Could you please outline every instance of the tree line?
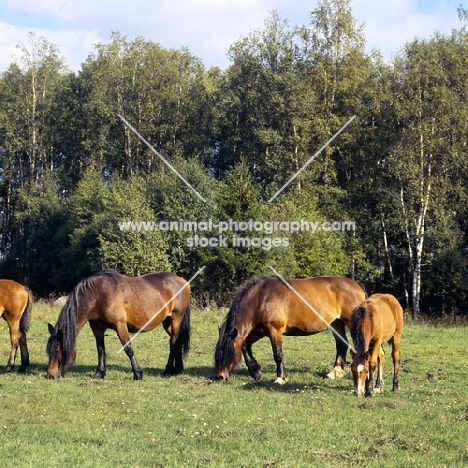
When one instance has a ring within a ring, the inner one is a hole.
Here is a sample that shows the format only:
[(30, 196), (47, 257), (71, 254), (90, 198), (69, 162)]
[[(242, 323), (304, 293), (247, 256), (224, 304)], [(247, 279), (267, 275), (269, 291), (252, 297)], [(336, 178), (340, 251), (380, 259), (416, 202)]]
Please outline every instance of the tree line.
[[(466, 315), (467, 284), (468, 76), (468, 35), (465, 9), (458, 8), (462, 26), (446, 36), (435, 32), (430, 39), (409, 41), (388, 64), (376, 50), (368, 54), (362, 27), (356, 24), (349, 0), (320, 0), (306, 25), (293, 25), (274, 10), (261, 28), (229, 46), (230, 65), (224, 70), (207, 67), (187, 49), (166, 49), (141, 37), (131, 41), (119, 32), (113, 32), (108, 43), (99, 43), (77, 73), (68, 71), (58, 46), (31, 32), (28, 43), (18, 45), (19, 57), (0, 76), (0, 275), (24, 282), (40, 297), (69, 292), (79, 280), (95, 271), (111, 267), (131, 276), (157, 270), (170, 270), (188, 278), (205, 265), (193, 291), (201, 305), (213, 301), (225, 304), (231, 293), (249, 277), (271, 273), (270, 265), (287, 277), (306, 277), (324, 274), (348, 275), (365, 283), (368, 290), (393, 292), (415, 316), (420, 313)], [(122, 222), (178, 223), (211, 221), (211, 230), (157, 229), (122, 229)], [(288, 222), (354, 222), (355, 231), (287, 229)], [(219, 222), (248, 223), (220, 233)], [(265, 230), (268, 222), (278, 222), (275, 233)], [(347, 128), (336, 138), (332, 137), (349, 121)]]

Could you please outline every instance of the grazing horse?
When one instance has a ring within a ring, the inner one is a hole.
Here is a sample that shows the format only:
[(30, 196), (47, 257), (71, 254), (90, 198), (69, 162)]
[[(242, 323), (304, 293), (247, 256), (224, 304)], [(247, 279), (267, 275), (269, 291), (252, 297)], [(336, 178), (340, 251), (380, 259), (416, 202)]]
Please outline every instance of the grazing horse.
[(183, 355), (189, 351), (190, 327), (190, 287), (188, 282), (173, 273), (165, 272), (158, 272), (136, 277), (129, 277), (122, 275), (112, 268), (93, 275), (81, 281), (71, 293), (59, 316), (55, 327), (49, 324), (50, 335), (47, 346), (49, 361), (46, 374), (50, 378), (63, 377), (76, 358), (76, 338), (83, 326), (88, 322), (93, 332), (96, 342), (98, 357), (98, 366), (93, 378), (104, 378), (107, 370), (104, 337), (105, 330), (110, 328), (116, 332), (125, 351), (130, 360), (135, 380), (142, 380), (142, 371), (135, 358), (129, 334), (153, 330), (161, 323), (170, 337), (170, 345), (169, 356), (164, 375), (176, 374), (183, 371)]
[[(397, 299), (389, 294), (374, 294), (355, 309), (351, 320), (350, 331), (354, 344), (355, 352), (352, 352), (353, 361), (351, 367), (354, 383), (354, 391), (357, 396), (364, 394), (369, 397), (376, 393), (383, 391), (383, 377), (384, 353), (382, 343), (392, 342), (392, 356), (394, 368), (393, 391), (397, 391), (399, 387), (398, 374), (398, 366), (400, 358), (400, 343), (403, 326), (403, 310)], [(375, 388), (373, 385), (374, 373), (377, 366), (377, 378)]]
[(348, 278), (327, 276), (303, 279), (285, 280), (277, 276), (257, 278), (247, 283), (237, 294), (221, 327), (215, 353), (215, 378), (219, 380), (227, 380), (231, 372), (240, 360), (242, 353), (251, 377), (257, 380), (261, 378), (261, 367), (253, 356), (251, 347), (254, 343), (266, 335), (270, 340), (277, 369), (276, 383), (283, 384), (289, 379), (284, 364), (282, 345), (282, 335), (301, 336), (313, 334), (331, 328), (334, 333), (337, 353), (334, 368), (327, 377), (334, 378), (342, 377), (346, 361), (346, 355), (349, 345), (346, 338), (345, 325), (349, 325), (352, 312), (356, 306), (364, 301), (366, 297), (365, 290), (361, 284)]
[(24, 372), (29, 364), (29, 354), (27, 346), (26, 332), (28, 331), (31, 315), (33, 301), (29, 290), (24, 286), (14, 281), (3, 278), (0, 282), (0, 315), (8, 324), (10, 333), (11, 345), (11, 351), (7, 365), (4, 370), (5, 374), (9, 372), (14, 368), (16, 355), (18, 346), (20, 347), (21, 359), (21, 365), (18, 372)]

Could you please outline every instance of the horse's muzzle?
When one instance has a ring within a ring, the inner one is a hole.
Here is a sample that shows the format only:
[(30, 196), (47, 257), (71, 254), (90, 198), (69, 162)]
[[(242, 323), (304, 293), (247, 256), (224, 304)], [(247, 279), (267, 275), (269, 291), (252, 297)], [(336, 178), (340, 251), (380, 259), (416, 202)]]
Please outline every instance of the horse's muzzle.
[(228, 375), (219, 374), (214, 376), (214, 380), (221, 381), (225, 381), (225, 380), (227, 381), (229, 377)]
[(62, 375), (60, 374), (46, 374), (46, 378), (50, 380), (54, 380), (62, 378)]

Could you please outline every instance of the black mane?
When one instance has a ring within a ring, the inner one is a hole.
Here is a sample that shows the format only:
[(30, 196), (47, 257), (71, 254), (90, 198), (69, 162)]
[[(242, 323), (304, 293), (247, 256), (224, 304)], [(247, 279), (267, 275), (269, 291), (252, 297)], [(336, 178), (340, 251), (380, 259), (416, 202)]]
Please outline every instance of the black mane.
[(104, 277), (111, 279), (114, 283), (116, 287), (124, 276), (115, 269), (106, 269), (101, 271), (93, 273), (92, 275), (82, 280), (75, 288), (74, 292), (77, 294), (85, 294), (89, 292), (94, 292), (97, 281), (97, 279)]
[(240, 306), (247, 293), (256, 285), (265, 279), (267, 277), (259, 277), (251, 280), (244, 285), (236, 294), (229, 310), (220, 328), (220, 333), (218, 342), (215, 351), (215, 369), (221, 369), (229, 365), (235, 358), (234, 339), (233, 334), (234, 330), (234, 326)]
[(369, 318), (371, 313), (367, 308), (365, 303), (363, 303), (355, 310), (351, 319), (350, 328), (350, 333), (352, 337), (354, 344), (355, 351), (358, 356), (364, 356), (366, 351), (366, 347), (365, 338), (362, 331), (362, 323)]
[(261, 277), (255, 278), (247, 282), (235, 295), (232, 304), (224, 321), (226, 331), (229, 332), (233, 330), (239, 309), (240, 304), (249, 291), (255, 286), (267, 278), (268, 277)]

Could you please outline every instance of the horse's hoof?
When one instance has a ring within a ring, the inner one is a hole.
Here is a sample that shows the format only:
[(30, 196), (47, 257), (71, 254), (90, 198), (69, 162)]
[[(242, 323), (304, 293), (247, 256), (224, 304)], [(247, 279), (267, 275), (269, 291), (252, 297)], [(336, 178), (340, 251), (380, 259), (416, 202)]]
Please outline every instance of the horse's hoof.
[(261, 379), (262, 375), (262, 374), (261, 370), (257, 369), (258, 370), (254, 370), (250, 371), (249, 369), (249, 373), (252, 378), (257, 381)]
[(339, 379), (343, 377), (345, 373), (343, 369), (339, 366), (335, 366), (327, 375), (327, 378), (334, 380), (335, 379)]
[(276, 384), (283, 385), (287, 383), (288, 379), (289, 378), (285, 378), (279, 377), (273, 382)]

